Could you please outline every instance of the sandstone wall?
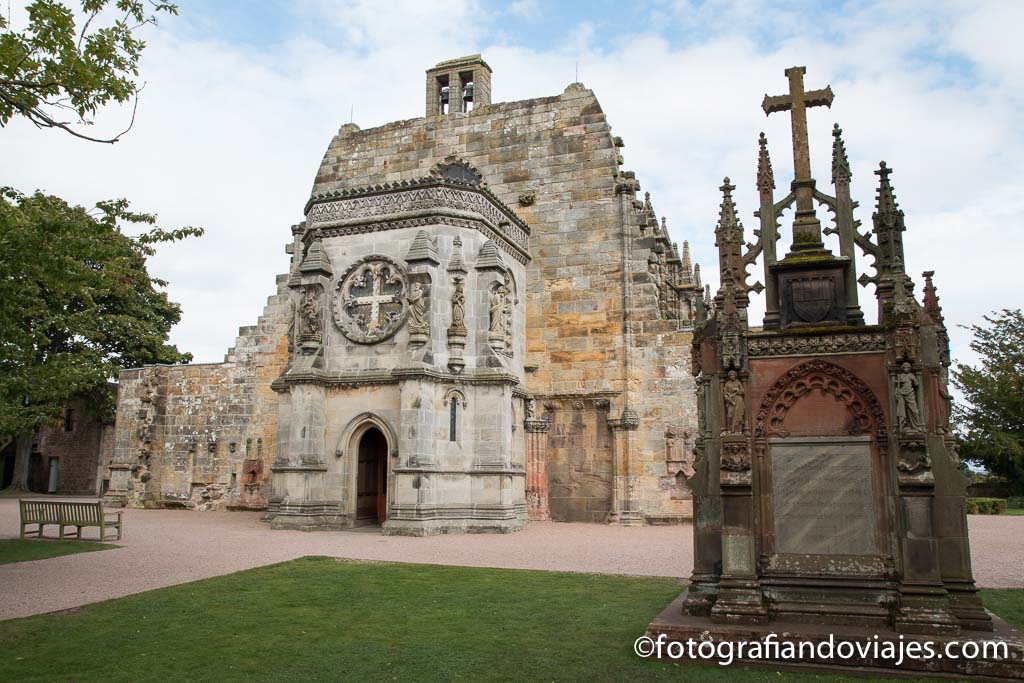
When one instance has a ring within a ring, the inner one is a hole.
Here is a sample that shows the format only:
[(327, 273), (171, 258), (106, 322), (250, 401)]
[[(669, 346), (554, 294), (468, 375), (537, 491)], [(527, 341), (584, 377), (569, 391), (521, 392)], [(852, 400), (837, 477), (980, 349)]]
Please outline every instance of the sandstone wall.
[[(552, 510), (556, 518), (597, 520), (610, 505), (613, 465), (605, 418), (618, 416), (626, 406), (639, 413), (640, 428), (631, 440), (630, 467), (644, 512), (663, 521), (689, 513), (689, 491), (676, 480), (666, 462), (666, 431), (696, 427), (694, 387), (688, 371), (690, 335), (677, 320), (665, 319), (658, 286), (651, 274), (651, 258), (657, 244), (668, 244), (650, 207), (636, 200), (639, 185), (629, 173), (620, 172), (620, 147), (594, 94), (576, 83), (559, 96), (481, 106), (470, 113), (406, 120), (363, 131), (351, 124), (343, 126), (329, 146), (314, 183), (313, 196), (335, 190), (419, 178), (453, 155), (475, 166), (491, 190), (529, 224), (532, 229), (527, 287), (527, 387), (554, 422), (548, 436), (548, 465), (558, 502)], [(627, 282), (632, 331), (626, 334)]]
[(269, 298), (256, 326), (243, 327), (223, 363), (170, 366), (150, 366), (122, 371), (119, 380), (118, 408), (108, 498), (134, 506), (179, 506), (203, 509), (229, 507), (264, 508), (269, 494), (270, 466), (276, 452), (277, 428), (277, 397), (269, 385), (284, 369), (288, 356), (288, 328), (292, 317), (286, 289), (287, 276), (278, 277), (278, 294)]

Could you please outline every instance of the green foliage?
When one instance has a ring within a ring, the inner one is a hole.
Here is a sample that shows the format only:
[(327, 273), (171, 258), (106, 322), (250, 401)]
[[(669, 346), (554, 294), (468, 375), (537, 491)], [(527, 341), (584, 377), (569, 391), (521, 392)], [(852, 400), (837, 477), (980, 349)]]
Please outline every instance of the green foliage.
[(1006, 511), (1007, 505), (1007, 500), (998, 498), (966, 498), (966, 508), (967, 514), (998, 515), (1002, 514)]
[[(42, 193), (27, 196), (5, 187), (0, 190), (0, 436), (15, 436), (30, 433), (35, 427), (57, 418), (64, 405), (73, 397), (92, 393), (99, 400), (111, 400), (105, 384), (124, 368), (146, 364), (188, 362), (192, 356), (165, 342), (170, 329), (181, 317), (180, 307), (157, 289), (166, 283), (148, 275), (145, 258), (155, 252), (153, 245), (203, 233), (196, 227), (165, 232), (155, 227), (155, 216), (132, 212), (125, 200), (101, 202), (93, 213)], [(140, 237), (131, 237), (120, 232), (122, 223), (152, 227)]]
[(11, 563), (44, 559), (71, 554), (111, 549), (118, 547), (114, 545), (92, 541), (8, 539), (0, 539), (0, 565)]
[(1024, 509), (1024, 496), (1012, 496), (1007, 501), (1007, 509)]
[(958, 363), (953, 374), (953, 382), (966, 399), (955, 407), (954, 417), (958, 425), (960, 454), (962, 458), (1008, 480), (1015, 493), (1024, 493), (1024, 314), (1018, 308), (985, 317), (986, 326), (975, 325), (970, 328), (974, 335), (971, 347), (980, 357), (981, 363), (978, 368)]
[[(137, 37), (138, 30), (148, 24), (156, 24), (156, 13), (178, 14), (175, 4), (137, 0), (81, 0), (81, 28), (76, 24), (75, 12), (63, 3), (52, 0), (35, 0), (26, 7), (28, 22), (24, 30), (12, 31), (11, 18), (0, 18), (0, 126), (6, 125), (14, 116), (23, 116), (39, 127), (62, 129), (78, 137), (97, 142), (116, 142), (123, 133), (108, 139), (92, 137), (72, 128), (74, 124), (91, 125), (98, 108), (111, 102), (124, 103), (136, 97), (142, 87), (135, 79), (138, 75), (137, 63), (146, 44)], [(73, 115), (76, 121), (64, 120)]]

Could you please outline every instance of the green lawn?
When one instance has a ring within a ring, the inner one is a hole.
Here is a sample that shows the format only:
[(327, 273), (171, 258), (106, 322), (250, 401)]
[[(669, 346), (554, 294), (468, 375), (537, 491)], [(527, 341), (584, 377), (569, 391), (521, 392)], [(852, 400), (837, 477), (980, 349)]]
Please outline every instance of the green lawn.
[[(311, 680), (567, 680), (864, 681), (860, 678), (800, 675), (710, 666), (684, 666), (641, 660), (632, 653), (632, 642), (682, 588), (676, 580), (421, 565), (347, 562), (324, 558), (303, 559), (92, 605), (73, 612), (0, 622), (0, 680), (151, 681), (180, 680), (252, 681)], [(991, 591), (985, 596), (1008, 617), (1024, 620), (1024, 591)]]
[(0, 564), (4, 564), (50, 558), (70, 554), (110, 549), (118, 546), (94, 541), (76, 541), (21, 539), (0, 539)]
[(1024, 516), (1024, 508), (1007, 508), (1003, 514), (1017, 516)]

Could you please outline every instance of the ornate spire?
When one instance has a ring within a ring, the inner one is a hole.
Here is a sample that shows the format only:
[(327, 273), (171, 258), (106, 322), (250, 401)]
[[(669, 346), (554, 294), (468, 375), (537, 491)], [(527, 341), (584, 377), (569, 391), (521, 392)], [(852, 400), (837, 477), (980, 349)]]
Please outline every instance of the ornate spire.
[(765, 134), (761, 131), (759, 139), (759, 150), (757, 180), (757, 186), (761, 194), (771, 194), (775, 187), (773, 171), (769, 153), (767, 147), (767, 142)]
[(838, 124), (834, 124), (833, 131), (833, 135), (832, 182), (834, 184), (841, 181), (848, 183), (852, 177), (845, 146), (841, 136), (842, 130)]
[(944, 327), (944, 319), (934, 283), (932, 279), (935, 271), (925, 271), (923, 274), (925, 281), (923, 292), (923, 305), (926, 312), (935, 324)]
[(694, 273), (691, 261), (690, 251), (688, 241), (684, 240), (682, 250), (681, 260), (682, 280), (683, 284), (693, 284)]
[(747, 302), (745, 278), (745, 265), (742, 258), (743, 238), (743, 227), (737, 216), (736, 207), (731, 194), (735, 187), (726, 176), (723, 184), (719, 189), (723, 192), (719, 221), (715, 231), (716, 242), (719, 252), (721, 286), (716, 298), (718, 304), (722, 304), (727, 289), (735, 291), (737, 305), (744, 308)]
[(872, 217), (879, 251), (879, 265), (882, 277), (890, 273), (904, 273), (904, 265), (902, 233), (905, 231), (904, 214), (898, 205), (889, 178), (891, 170), (883, 160), (875, 173), (880, 179), (876, 197), (876, 210)]
[(701, 284), (700, 265), (696, 263), (693, 268), (693, 280), (694, 284), (697, 288), (701, 288)]

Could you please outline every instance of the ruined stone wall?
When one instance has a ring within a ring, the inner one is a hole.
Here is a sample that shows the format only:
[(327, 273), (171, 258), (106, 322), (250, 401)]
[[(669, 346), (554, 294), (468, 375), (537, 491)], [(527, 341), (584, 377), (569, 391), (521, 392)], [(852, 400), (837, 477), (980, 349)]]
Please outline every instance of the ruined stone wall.
[(177, 506), (202, 509), (231, 507), (264, 509), (269, 492), (270, 466), (276, 451), (277, 397), (269, 385), (283, 370), (288, 358), (288, 330), (292, 316), (286, 288), (287, 276), (278, 277), (278, 294), (270, 297), (255, 327), (243, 327), (223, 363), (147, 367), (125, 370), (120, 374), (117, 420), (107, 496), (113, 501), (135, 506)]
[[(447, 158), (455, 156), (475, 166), (491, 190), (531, 226), (531, 261), (527, 277), (527, 387), (552, 419), (547, 455), (554, 496), (561, 499), (552, 509), (556, 519), (597, 519), (612, 497), (613, 449), (608, 443), (606, 417), (619, 417), (626, 406), (638, 413), (641, 425), (630, 438), (629, 471), (635, 486), (634, 496), (653, 522), (689, 514), (688, 492), (666, 460), (666, 433), (695, 427), (694, 387), (688, 372), (690, 335), (676, 319), (665, 319), (664, 283), (652, 278), (650, 264), (656, 243), (644, 205), (635, 198), (639, 185), (630, 173), (620, 172), (622, 140), (612, 137), (610, 126), (594, 94), (576, 83), (559, 96), (481, 106), (470, 113), (412, 119), (362, 131), (352, 124), (344, 125), (329, 146), (314, 183), (313, 195), (375, 184), (420, 178)], [(624, 333), (627, 284), (630, 313), (635, 323), (631, 335)]]

